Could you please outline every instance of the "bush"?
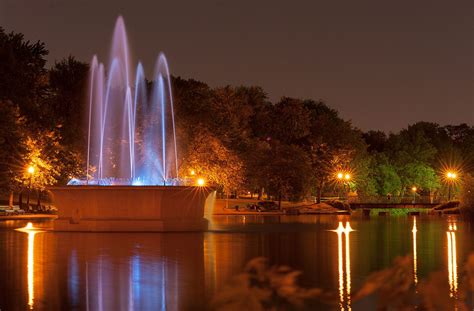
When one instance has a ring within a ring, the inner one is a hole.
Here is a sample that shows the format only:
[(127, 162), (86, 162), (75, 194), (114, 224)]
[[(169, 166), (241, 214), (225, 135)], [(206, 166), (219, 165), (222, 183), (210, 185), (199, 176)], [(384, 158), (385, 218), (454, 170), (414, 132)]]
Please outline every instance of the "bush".
[(461, 186), (460, 201), (461, 213), (465, 216), (473, 220), (474, 220), (474, 178), (472, 175), (468, 174), (464, 177), (462, 188)]
[(336, 200), (328, 200), (323, 202), (331, 206), (340, 210), (352, 211), (349, 203), (344, 202)]
[(444, 203), (438, 205), (433, 208), (433, 210), (443, 210), (453, 208), (459, 207), (460, 203), (460, 201), (452, 201)]

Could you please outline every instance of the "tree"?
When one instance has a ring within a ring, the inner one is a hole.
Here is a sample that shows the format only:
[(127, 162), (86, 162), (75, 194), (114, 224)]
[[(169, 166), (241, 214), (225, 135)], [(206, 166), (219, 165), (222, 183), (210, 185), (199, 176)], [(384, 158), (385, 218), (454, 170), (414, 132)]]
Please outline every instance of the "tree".
[(266, 124), (268, 131), (267, 136), (282, 143), (290, 145), (301, 145), (303, 140), (310, 134), (310, 121), (309, 112), (304, 106), (303, 101), (296, 99), (284, 97), (272, 107), (271, 116), (268, 124)]
[(222, 142), (218, 139), (206, 129), (198, 128), (196, 133), (188, 149), (188, 153), (184, 157), (184, 162), (181, 168), (182, 174), (184, 177), (189, 170), (194, 170), (196, 175), (205, 178), (209, 183), (221, 187), (225, 193), (229, 193), (238, 189), (242, 186), (243, 180), (243, 164), (239, 157), (233, 152), (224, 146)]
[(362, 136), (364, 140), (368, 147), (367, 150), (369, 152), (383, 152), (386, 146), (387, 140), (387, 135), (382, 131), (370, 131), (363, 133)]
[(42, 112), (41, 107), (44, 97), (47, 93), (47, 72), (45, 68), (47, 51), (43, 42), (39, 41), (35, 43), (25, 40), (23, 34), (9, 33), (5, 33), (4, 29), (0, 27), (0, 68), (0, 100), (9, 100), (19, 106), (22, 115), (26, 116), (29, 120), (39, 122), (42, 120)]
[(307, 137), (304, 143), (306, 149), (311, 156), (312, 170), (316, 184), (316, 190), (317, 202), (320, 203), (323, 191), (328, 185), (334, 177), (336, 171), (342, 169), (346, 170), (350, 169), (354, 170), (358, 169), (361, 176), (366, 173), (362, 169), (366, 166), (362, 164), (364, 161), (366, 146), (362, 138), (361, 132), (353, 128), (351, 123), (340, 118), (336, 111), (326, 106), (325, 103), (308, 100), (303, 103), (309, 112), (310, 120), (310, 133)]
[(58, 127), (62, 138), (62, 143), (78, 151), (84, 151), (85, 141), (86, 136), (85, 131), (88, 111), (86, 103), (87, 84), (89, 67), (88, 64), (78, 61), (74, 57), (71, 56), (58, 62), (56, 62), (49, 72), (49, 86), (50, 92), (49, 99), (47, 103), (48, 114), (51, 128)]
[(281, 202), (282, 198), (292, 200), (299, 200), (303, 198), (309, 193), (312, 182), (311, 165), (308, 155), (299, 146), (274, 143), (264, 157), (264, 162), (261, 167), (262, 172), (265, 177), (265, 187), (270, 195), (278, 198), (281, 207)]
[(23, 162), (20, 160), (24, 157), (26, 150), (24, 143), (25, 141), (25, 119), (20, 114), (19, 107), (10, 101), (4, 100), (0, 100), (0, 185), (0, 189), (7, 189), (10, 191), (20, 191), (20, 185), (15, 183), (15, 177), (20, 175), (23, 169)]

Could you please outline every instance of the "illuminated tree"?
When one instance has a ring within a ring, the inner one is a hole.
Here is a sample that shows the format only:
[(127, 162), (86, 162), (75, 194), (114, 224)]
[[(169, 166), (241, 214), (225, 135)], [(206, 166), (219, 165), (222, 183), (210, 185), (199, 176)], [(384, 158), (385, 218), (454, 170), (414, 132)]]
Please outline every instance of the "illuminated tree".
[(197, 129), (196, 133), (188, 148), (188, 152), (184, 157), (184, 161), (181, 167), (182, 173), (179, 175), (185, 176), (187, 171), (194, 170), (197, 177), (202, 177), (209, 183), (221, 187), (226, 194), (239, 189), (243, 183), (243, 163), (237, 155), (223, 145), (221, 141), (205, 129)]

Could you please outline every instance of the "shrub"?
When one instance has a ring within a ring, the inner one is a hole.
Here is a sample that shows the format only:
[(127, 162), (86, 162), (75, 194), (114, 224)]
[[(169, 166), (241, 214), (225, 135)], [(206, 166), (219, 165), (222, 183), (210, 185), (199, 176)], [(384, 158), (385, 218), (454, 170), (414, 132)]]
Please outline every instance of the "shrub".
[(461, 186), (460, 201), (461, 213), (466, 217), (471, 219), (474, 220), (474, 178), (472, 175), (468, 174), (464, 177), (462, 188)]

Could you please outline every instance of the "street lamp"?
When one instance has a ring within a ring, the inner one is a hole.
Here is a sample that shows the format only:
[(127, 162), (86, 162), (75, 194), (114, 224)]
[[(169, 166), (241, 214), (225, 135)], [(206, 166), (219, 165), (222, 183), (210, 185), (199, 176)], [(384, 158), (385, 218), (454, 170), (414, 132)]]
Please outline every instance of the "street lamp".
[(33, 176), (35, 172), (35, 167), (31, 165), (27, 168), (27, 172), (29, 175), (29, 181), (27, 197), (27, 209), (30, 209), (30, 205), (29, 204), (30, 200), (30, 196), (32, 180)]
[(205, 186), (205, 180), (202, 178), (198, 178), (196, 182), (198, 186), (202, 187)]
[[(339, 182), (342, 187), (342, 189), (345, 193), (346, 189), (345, 191), (346, 181), (349, 189), (349, 181), (350, 181), (352, 176), (351, 175), (349, 172), (344, 172), (340, 171), (342, 172), (338, 172), (336, 176)], [(339, 196), (340, 198), (340, 195)]]
[(452, 183), (454, 183), (457, 178), (457, 173), (453, 171), (447, 171), (446, 175), (446, 179), (448, 183), (448, 201), (452, 200), (451, 199), (451, 189)]

